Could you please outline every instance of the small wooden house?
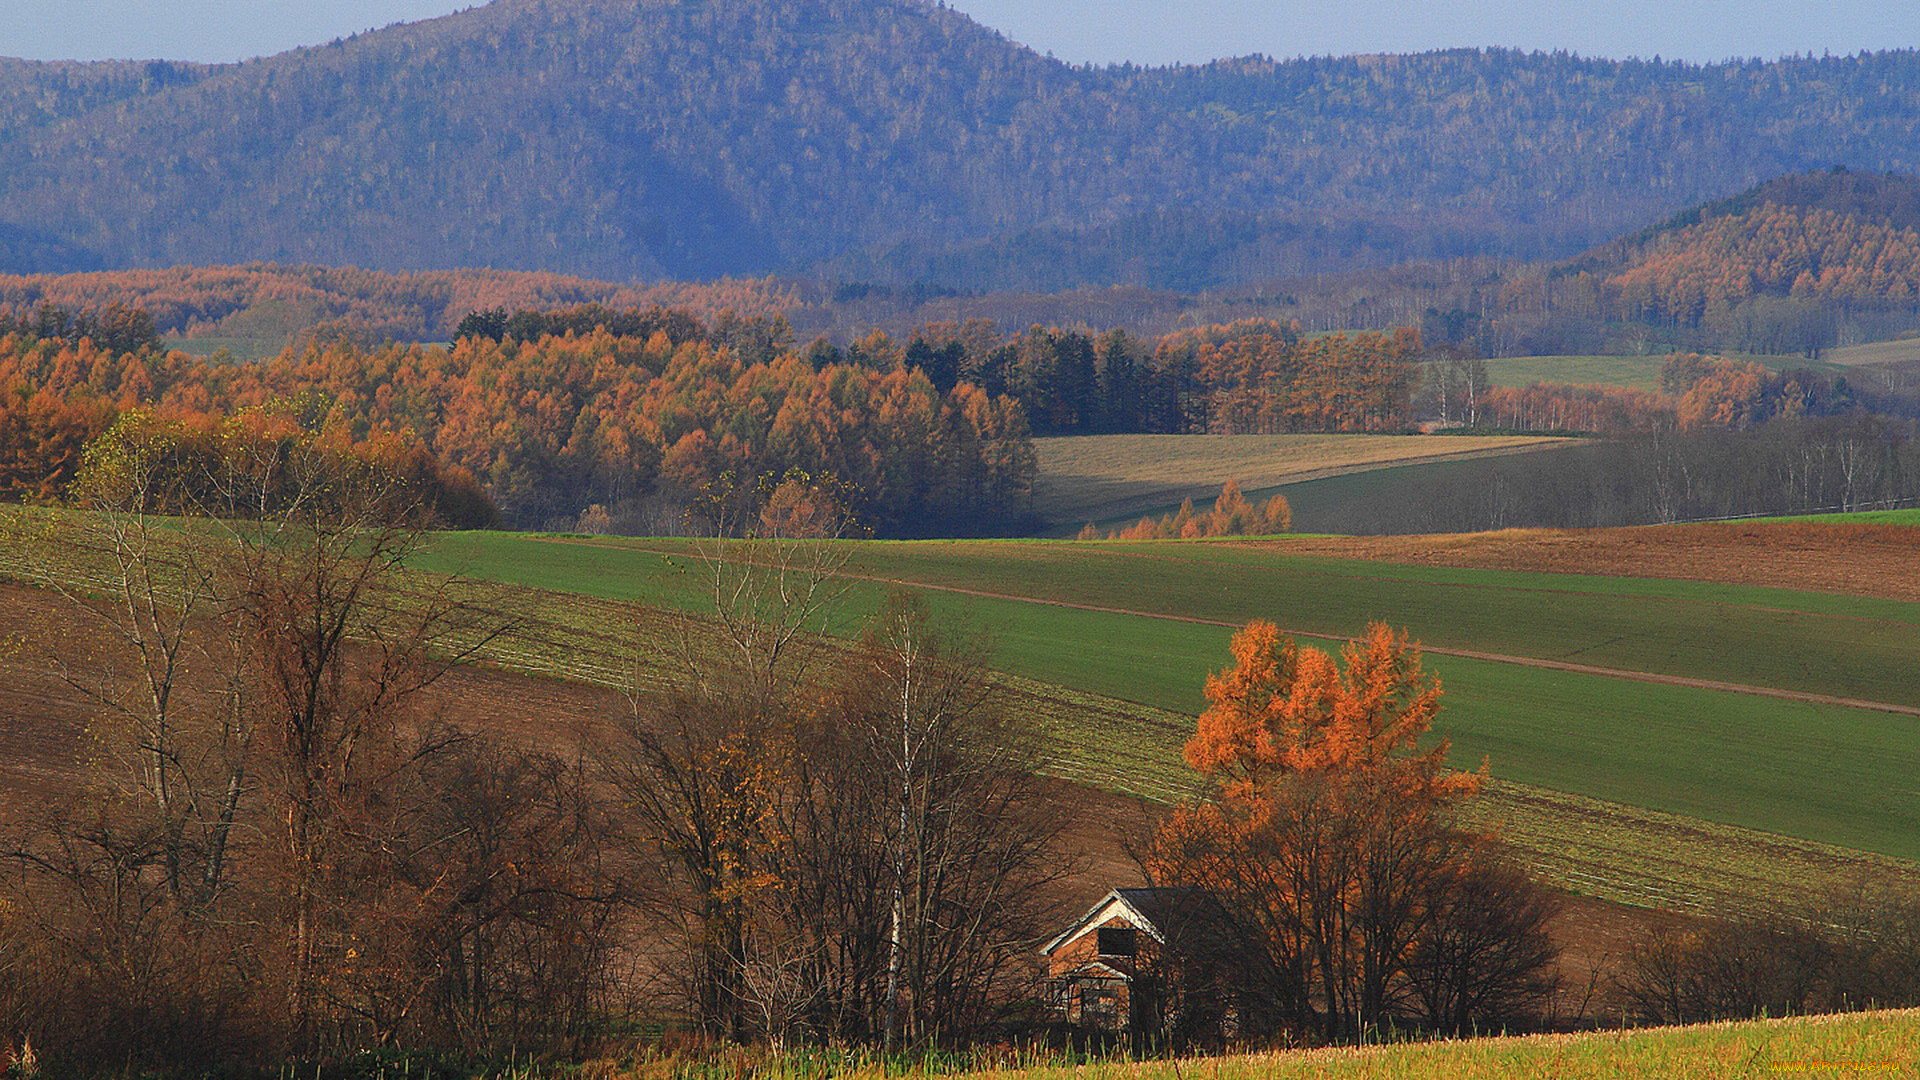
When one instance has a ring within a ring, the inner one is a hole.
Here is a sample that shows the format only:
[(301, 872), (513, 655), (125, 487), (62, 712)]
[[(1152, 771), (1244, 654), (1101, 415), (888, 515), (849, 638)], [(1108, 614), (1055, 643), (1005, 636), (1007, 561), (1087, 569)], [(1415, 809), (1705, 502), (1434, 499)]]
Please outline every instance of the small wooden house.
[(1214, 971), (1223, 925), (1211, 898), (1194, 889), (1122, 888), (1113, 890), (1070, 927), (1043, 946), (1053, 987), (1055, 1018), (1080, 1030), (1120, 1034), (1164, 1032), (1178, 1025), (1190, 994), (1183, 992), (1200, 973)]

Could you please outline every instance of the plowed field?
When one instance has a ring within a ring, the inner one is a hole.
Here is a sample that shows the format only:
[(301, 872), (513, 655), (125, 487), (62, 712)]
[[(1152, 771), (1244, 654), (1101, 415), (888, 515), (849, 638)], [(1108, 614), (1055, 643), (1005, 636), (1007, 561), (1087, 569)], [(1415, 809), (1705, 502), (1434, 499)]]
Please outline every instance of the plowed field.
[(1920, 602), (1920, 527), (1816, 522), (1723, 523), (1588, 530), (1531, 529), (1469, 534), (1379, 537), (1307, 537), (1270, 542), (1277, 550), (1416, 565), (1687, 580), (1813, 590)]

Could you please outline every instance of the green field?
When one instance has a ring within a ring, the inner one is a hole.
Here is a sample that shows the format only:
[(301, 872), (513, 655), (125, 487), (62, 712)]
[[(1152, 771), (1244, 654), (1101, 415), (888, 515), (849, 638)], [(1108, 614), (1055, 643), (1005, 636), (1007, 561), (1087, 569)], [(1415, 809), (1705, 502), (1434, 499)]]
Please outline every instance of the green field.
[(1776, 523), (1795, 522), (1841, 524), (1863, 524), (1920, 526), (1920, 507), (1894, 510), (1849, 512), (1747, 519), (1741, 520), (1754, 523)]
[[(1920, 655), (1920, 605), (1779, 590), (1682, 582), (1406, 567), (1309, 557), (1209, 543), (1126, 544), (926, 542), (855, 545), (847, 572), (921, 587), (935, 608), (990, 634), (998, 667), (1039, 682), (1191, 716), (1201, 706), (1200, 681), (1225, 658), (1228, 625), (1263, 615), (1329, 643), (1378, 616), (1407, 627), (1426, 644), (1920, 705), (1920, 689), (1909, 675)], [(1450, 656), (1428, 657), (1449, 688), (1441, 729), (1454, 740), (1456, 762), (1491, 760), (1496, 776), (1539, 787), (1717, 822), (1904, 857), (1920, 857), (1920, 805), (1911, 770), (1920, 757), (1920, 717)], [(463, 534), (444, 538), (421, 566), (541, 589), (697, 609), (694, 572), (684, 546), (670, 541), (574, 541), (502, 534)], [(885, 583), (862, 579), (848, 596), (848, 618), (877, 603)]]
[(1802, 1077), (1830, 1080), (1906, 1077), (1920, 1073), (1920, 1012), (1900, 1011), (1575, 1035), (1498, 1038), (1225, 1057), (1013, 1069), (974, 1075), (1035, 1080), (1361, 1080), (1416, 1077), (1452, 1080), (1717, 1080), (1725, 1078)]
[(1492, 359), (1485, 361), (1489, 379), (1495, 387), (1523, 387), (1536, 383), (1621, 386), (1651, 392), (1659, 392), (1660, 372), (1665, 358), (1658, 356), (1530, 356)]
[[(1495, 387), (1522, 387), (1536, 383), (1616, 386), (1652, 392), (1660, 391), (1660, 374), (1666, 355), (1573, 355), (1506, 357), (1485, 360), (1489, 379)], [(1723, 354), (1732, 359), (1752, 361), (1774, 371), (1805, 369), (1831, 374), (1844, 374), (1846, 366), (1916, 356), (1916, 342), (1885, 343), (1905, 349), (1876, 346), (1862, 346), (1832, 351), (1826, 360), (1812, 360), (1797, 355)]]
[[(1629, 904), (1686, 910), (1771, 910), (1789, 906), (1814, 883), (1886, 882), (1913, 874), (1913, 863), (1849, 849), (1496, 778), (1464, 811), (1478, 826), (1496, 831), (1537, 878), (1575, 892)], [(1193, 716), (1015, 674), (1002, 674), (1003, 708), (1034, 723), (1047, 738), (1043, 772), (1093, 786), (1162, 802), (1187, 798), (1197, 791), (1197, 779), (1181, 760), (1181, 747), (1193, 730)], [(487, 659), (510, 668), (621, 689), (662, 676), (660, 643), (679, 640), (660, 609), (634, 603), (514, 586), (504, 598), (524, 621), (519, 631), (486, 647)]]

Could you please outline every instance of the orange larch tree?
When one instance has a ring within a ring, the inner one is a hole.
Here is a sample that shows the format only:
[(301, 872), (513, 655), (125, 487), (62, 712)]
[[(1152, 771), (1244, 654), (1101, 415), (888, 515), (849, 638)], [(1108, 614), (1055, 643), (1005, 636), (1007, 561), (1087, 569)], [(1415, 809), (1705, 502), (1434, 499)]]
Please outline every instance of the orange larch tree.
[[(1482, 839), (1449, 828), (1444, 811), (1480, 790), (1485, 774), (1449, 770), (1446, 739), (1424, 746), (1441, 701), (1440, 681), (1423, 671), (1418, 645), (1379, 622), (1335, 657), (1299, 644), (1266, 621), (1254, 621), (1233, 636), (1233, 666), (1206, 680), (1207, 707), (1185, 749), (1187, 761), (1207, 780), (1208, 795), (1179, 808), (1161, 823), (1143, 860), (1155, 885), (1197, 891), (1213, 898), (1236, 941), (1230, 992), (1246, 1033), (1280, 1029), (1332, 1040), (1356, 1038), (1397, 1017), (1457, 1024), (1456, 1015), (1424, 1017), (1422, 1002), (1449, 997), (1433, 989), (1432, 946), (1480, 915), (1455, 898), (1473, 893), (1459, 884), (1509, 882), (1520, 918), (1506, 931), (1527, 963), (1470, 975), (1499, 982), (1503, 1009), (1537, 997), (1553, 950), (1542, 934), (1554, 908), (1531, 894), (1524, 878), (1496, 865)], [(1469, 977), (1452, 969), (1441, 980)]]

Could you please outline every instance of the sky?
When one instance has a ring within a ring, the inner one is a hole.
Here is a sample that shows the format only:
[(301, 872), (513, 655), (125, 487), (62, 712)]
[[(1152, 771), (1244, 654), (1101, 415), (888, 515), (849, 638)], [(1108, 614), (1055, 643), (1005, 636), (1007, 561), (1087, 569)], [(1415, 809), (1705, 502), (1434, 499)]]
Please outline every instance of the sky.
[[(1700, 61), (1920, 47), (1920, 3), (1915, 0), (947, 0), (950, 4), (1023, 44), (1072, 62), (1165, 64), (1258, 53), (1284, 57), (1498, 45), (1620, 58), (1635, 56)], [(478, 0), (0, 0), (0, 55), (45, 59), (155, 58), (226, 62), (324, 42), (358, 31), (450, 13)]]

